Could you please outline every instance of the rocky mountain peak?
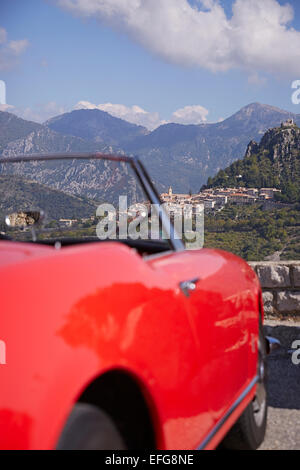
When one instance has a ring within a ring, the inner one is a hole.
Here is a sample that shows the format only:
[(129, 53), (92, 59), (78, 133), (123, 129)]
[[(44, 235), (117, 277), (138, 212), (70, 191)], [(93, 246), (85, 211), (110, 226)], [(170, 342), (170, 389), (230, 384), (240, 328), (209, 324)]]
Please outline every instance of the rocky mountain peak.
[(292, 154), (300, 153), (300, 128), (296, 125), (292, 119), (288, 119), (288, 120), (282, 123), (280, 127), (269, 129), (264, 135), (258, 147), (253, 146), (253, 147), (249, 154), (257, 153), (260, 151), (267, 151), (270, 158), (273, 160), (290, 158)]

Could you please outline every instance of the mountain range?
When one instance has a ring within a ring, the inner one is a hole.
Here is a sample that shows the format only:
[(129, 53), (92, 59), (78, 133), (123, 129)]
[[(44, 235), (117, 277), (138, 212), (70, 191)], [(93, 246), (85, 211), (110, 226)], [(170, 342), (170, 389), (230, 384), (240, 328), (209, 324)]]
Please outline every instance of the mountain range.
[(300, 125), (300, 114), (295, 114), (267, 105), (253, 103), (246, 106), (232, 116), (219, 123), (194, 125), (168, 124), (163, 125), (151, 132), (145, 128), (114, 117), (100, 110), (77, 110), (58, 116), (40, 124), (24, 120), (6, 112), (0, 112), (0, 155), (13, 156), (17, 154), (71, 152), (117, 152), (138, 155), (144, 162), (159, 191), (165, 190), (171, 185), (175, 192), (197, 192), (209, 177), (213, 177), (220, 169), (225, 168), (245, 154), (249, 140), (259, 140), (269, 128), (277, 127), (289, 118), (293, 118), (296, 124)]

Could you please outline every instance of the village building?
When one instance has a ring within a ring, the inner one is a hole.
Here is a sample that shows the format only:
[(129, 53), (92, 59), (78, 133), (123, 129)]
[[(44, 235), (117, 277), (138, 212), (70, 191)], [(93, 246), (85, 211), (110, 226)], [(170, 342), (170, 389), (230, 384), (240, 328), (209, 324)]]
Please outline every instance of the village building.
[(263, 197), (266, 196), (265, 199), (270, 198), (268, 199), (273, 199), (275, 195), (275, 193), (281, 192), (280, 190), (273, 188), (261, 188), (259, 194), (259, 196)]
[(67, 227), (71, 227), (72, 226), (79, 221), (76, 219), (59, 219), (59, 222), (63, 225)]
[(291, 117), (291, 119), (287, 119), (286, 121), (281, 123), (281, 127), (283, 128), (288, 127), (295, 125), (294, 121)]
[(247, 188), (243, 187), (235, 188), (212, 188), (206, 189), (196, 194), (178, 194), (174, 193), (171, 185), (167, 193), (161, 194), (161, 200), (171, 206), (172, 206), (171, 210), (176, 213), (176, 206), (180, 212), (184, 206), (189, 204), (193, 207), (200, 204), (203, 204), (206, 210), (219, 210), (226, 206), (229, 203), (235, 203), (240, 205), (251, 204), (261, 201), (273, 200), (276, 193), (280, 192), (280, 190), (273, 188)]

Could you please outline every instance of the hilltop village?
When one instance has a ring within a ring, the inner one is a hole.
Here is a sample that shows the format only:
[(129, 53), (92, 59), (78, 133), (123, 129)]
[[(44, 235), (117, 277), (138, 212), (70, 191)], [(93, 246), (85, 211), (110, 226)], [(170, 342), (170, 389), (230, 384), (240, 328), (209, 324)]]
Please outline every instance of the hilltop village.
[(172, 210), (172, 206), (177, 207), (188, 205), (195, 207), (200, 204), (204, 205), (205, 210), (220, 210), (225, 207), (227, 203), (235, 203), (239, 205), (252, 204), (259, 202), (274, 202), (275, 194), (282, 191), (275, 188), (247, 188), (243, 187), (235, 188), (216, 188), (206, 189), (196, 194), (179, 194), (173, 193), (172, 187), (170, 187), (168, 193), (161, 193), (161, 200), (168, 205), (170, 211)]

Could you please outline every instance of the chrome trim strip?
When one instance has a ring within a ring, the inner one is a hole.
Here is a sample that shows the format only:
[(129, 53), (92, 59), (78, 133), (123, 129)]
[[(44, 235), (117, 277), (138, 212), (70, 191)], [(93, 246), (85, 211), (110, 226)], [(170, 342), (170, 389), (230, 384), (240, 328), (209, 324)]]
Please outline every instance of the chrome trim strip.
[(246, 388), (235, 402), (230, 408), (225, 415), (216, 425), (213, 429), (213, 430), (209, 432), (208, 436), (204, 439), (200, 445), (196, 450), (203, 450), (222, 427), (228, 419), (240, 404), (246, 397), (250, 392), (252, 388), (256, 385), (259, 380), (259, 376), (256, 376)]

